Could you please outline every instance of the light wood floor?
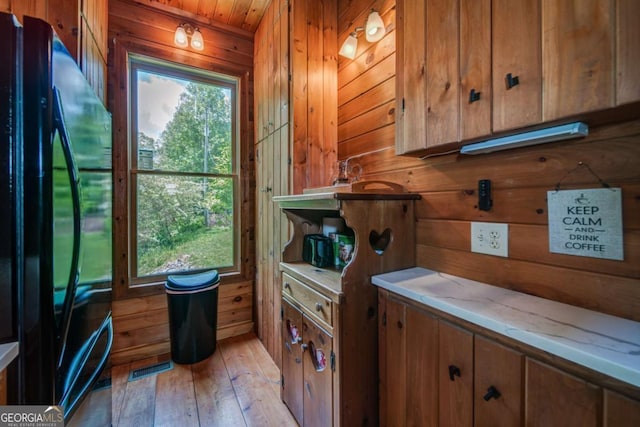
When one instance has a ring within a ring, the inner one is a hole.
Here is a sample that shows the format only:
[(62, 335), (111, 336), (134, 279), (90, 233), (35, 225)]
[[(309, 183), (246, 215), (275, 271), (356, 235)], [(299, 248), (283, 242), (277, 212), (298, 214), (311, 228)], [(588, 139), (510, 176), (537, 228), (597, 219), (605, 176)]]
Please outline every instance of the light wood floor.
[(113, 426), (129, 427), (224, 426), (297, 426), (295, 420), (280, 399), (280, 374), (277, 367), (257, 337), (252, 333), (219, 341), (215, 353), (207, 359), (194, 365), (175, 365), (172, 370), (128, 382), (129, 371), (157, 363), (158, 358), (112, 367), (112, 418)]

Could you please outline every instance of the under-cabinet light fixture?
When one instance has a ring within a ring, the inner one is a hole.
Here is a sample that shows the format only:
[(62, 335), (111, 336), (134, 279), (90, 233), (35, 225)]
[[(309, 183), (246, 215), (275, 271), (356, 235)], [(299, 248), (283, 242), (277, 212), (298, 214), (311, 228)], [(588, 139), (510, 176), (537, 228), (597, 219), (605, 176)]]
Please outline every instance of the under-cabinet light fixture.
[(482, 154), (502, 150), (540, 144), (588, 136), (588, 125), (582, 122), (575, 122), (568, 124), (502, 137), (463, 146), (460, 151), (461, 154)]
[(174, 44), (179, 47), (184, 48), (189, 45), (189, 38), (191, 38), (191, 46), (194, 50), (201, 51), (204, 49), (204, 42), (203, 37), (199, 29), (194, 27), (187, 23), (183, 23), (178, 26), (175, 31), (174, 38)]
[(383, 21), (379, 13), (373, 9), (371, 9), (366, 22), (365, 27), (356, 27), (347, 37), (343, 43), (339, 51), (339, 54), (349, 59), (354, 59), (356, 55), (358, 42), (357, 37), (360, 32), (365, 32), (365, 37), (368, 42), (377, 42), (383, 38), (386, 32)]

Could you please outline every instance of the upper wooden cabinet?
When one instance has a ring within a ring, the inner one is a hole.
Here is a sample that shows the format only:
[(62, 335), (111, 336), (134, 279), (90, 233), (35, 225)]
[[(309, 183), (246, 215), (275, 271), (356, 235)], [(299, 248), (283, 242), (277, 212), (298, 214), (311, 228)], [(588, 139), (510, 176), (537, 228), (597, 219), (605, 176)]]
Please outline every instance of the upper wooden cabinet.
[[(493, 100), (489, 99), (484, 102), (492, 103), (493, 119), (492, 131), (497, 132), (527, 126), (540, 122), (542, 118), (542, 72), (541, 59), (540, 0), (493, 0), (491, 27), (493, 33), (492, 44), (493, 72), (492, 76)], [(483, 135), (478, 133), (470, 137), (478, 137)], [(491, 132), (482, 134), (488, 136)]]
[(614, 106), (614, 15), (614, 0), (574, 0), (570, 1), (542, 0), (542, 9), (543, 95), (543, 120), (548, 121), (584, 112), (606, 109)]
[(560, 2), (553, 0), (397, 0), (396, 90), (396, 153), (421, 155), (457, 149), (461, 143), (544, 123), (595, 116), (597, 112), (640, 101), (640, 49), (640, 29), (630, 20), (640, 14), (640, 5), (630, 0), (569, 0)]

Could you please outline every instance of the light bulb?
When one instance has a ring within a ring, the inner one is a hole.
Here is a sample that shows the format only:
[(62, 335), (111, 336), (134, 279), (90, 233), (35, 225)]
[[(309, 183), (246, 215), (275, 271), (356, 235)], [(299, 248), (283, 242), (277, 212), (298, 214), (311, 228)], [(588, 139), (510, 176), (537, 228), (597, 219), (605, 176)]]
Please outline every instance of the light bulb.
[(347, 38), (344, 42), (339, 52), (340, 55), (350, 59), (354, 59), (356, 55), (357, 47), (357, 43), (356, 32), (352, 32)]
[(373, 9), (368, 16), (366, 25), (365, 30), (365, 36), (367, 41), (372, 42), (376, 42), (382, 39), (385, 34), (385, 30), (384, 23), (378, 12)]
[(178, 26), (176, 29), (174, 37), (174, 42), (176, 46), (183, 48), (188, 46), (188, 44), (187, 35), (185, 30), (182, 26)]
[(204, 48), (204, 44), (203, 37), (201, 33), (198, 29), (195, 29), (191, 37), (191, 47), (196, 50), (201, 52)]

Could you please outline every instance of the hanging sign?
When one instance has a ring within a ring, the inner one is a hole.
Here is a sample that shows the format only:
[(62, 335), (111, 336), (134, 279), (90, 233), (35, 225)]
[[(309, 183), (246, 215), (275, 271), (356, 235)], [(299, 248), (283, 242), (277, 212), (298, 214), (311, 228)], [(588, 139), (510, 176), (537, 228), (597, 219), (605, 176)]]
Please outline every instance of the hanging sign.
[(548, 203), (549, 241), (550, 252), (580, 256), (618, 260), (623, 260), (622, 207), (620, 188), (603, 188), (599, 189), (565, 190), (561, 191), (548, 191), (547, 196)]

